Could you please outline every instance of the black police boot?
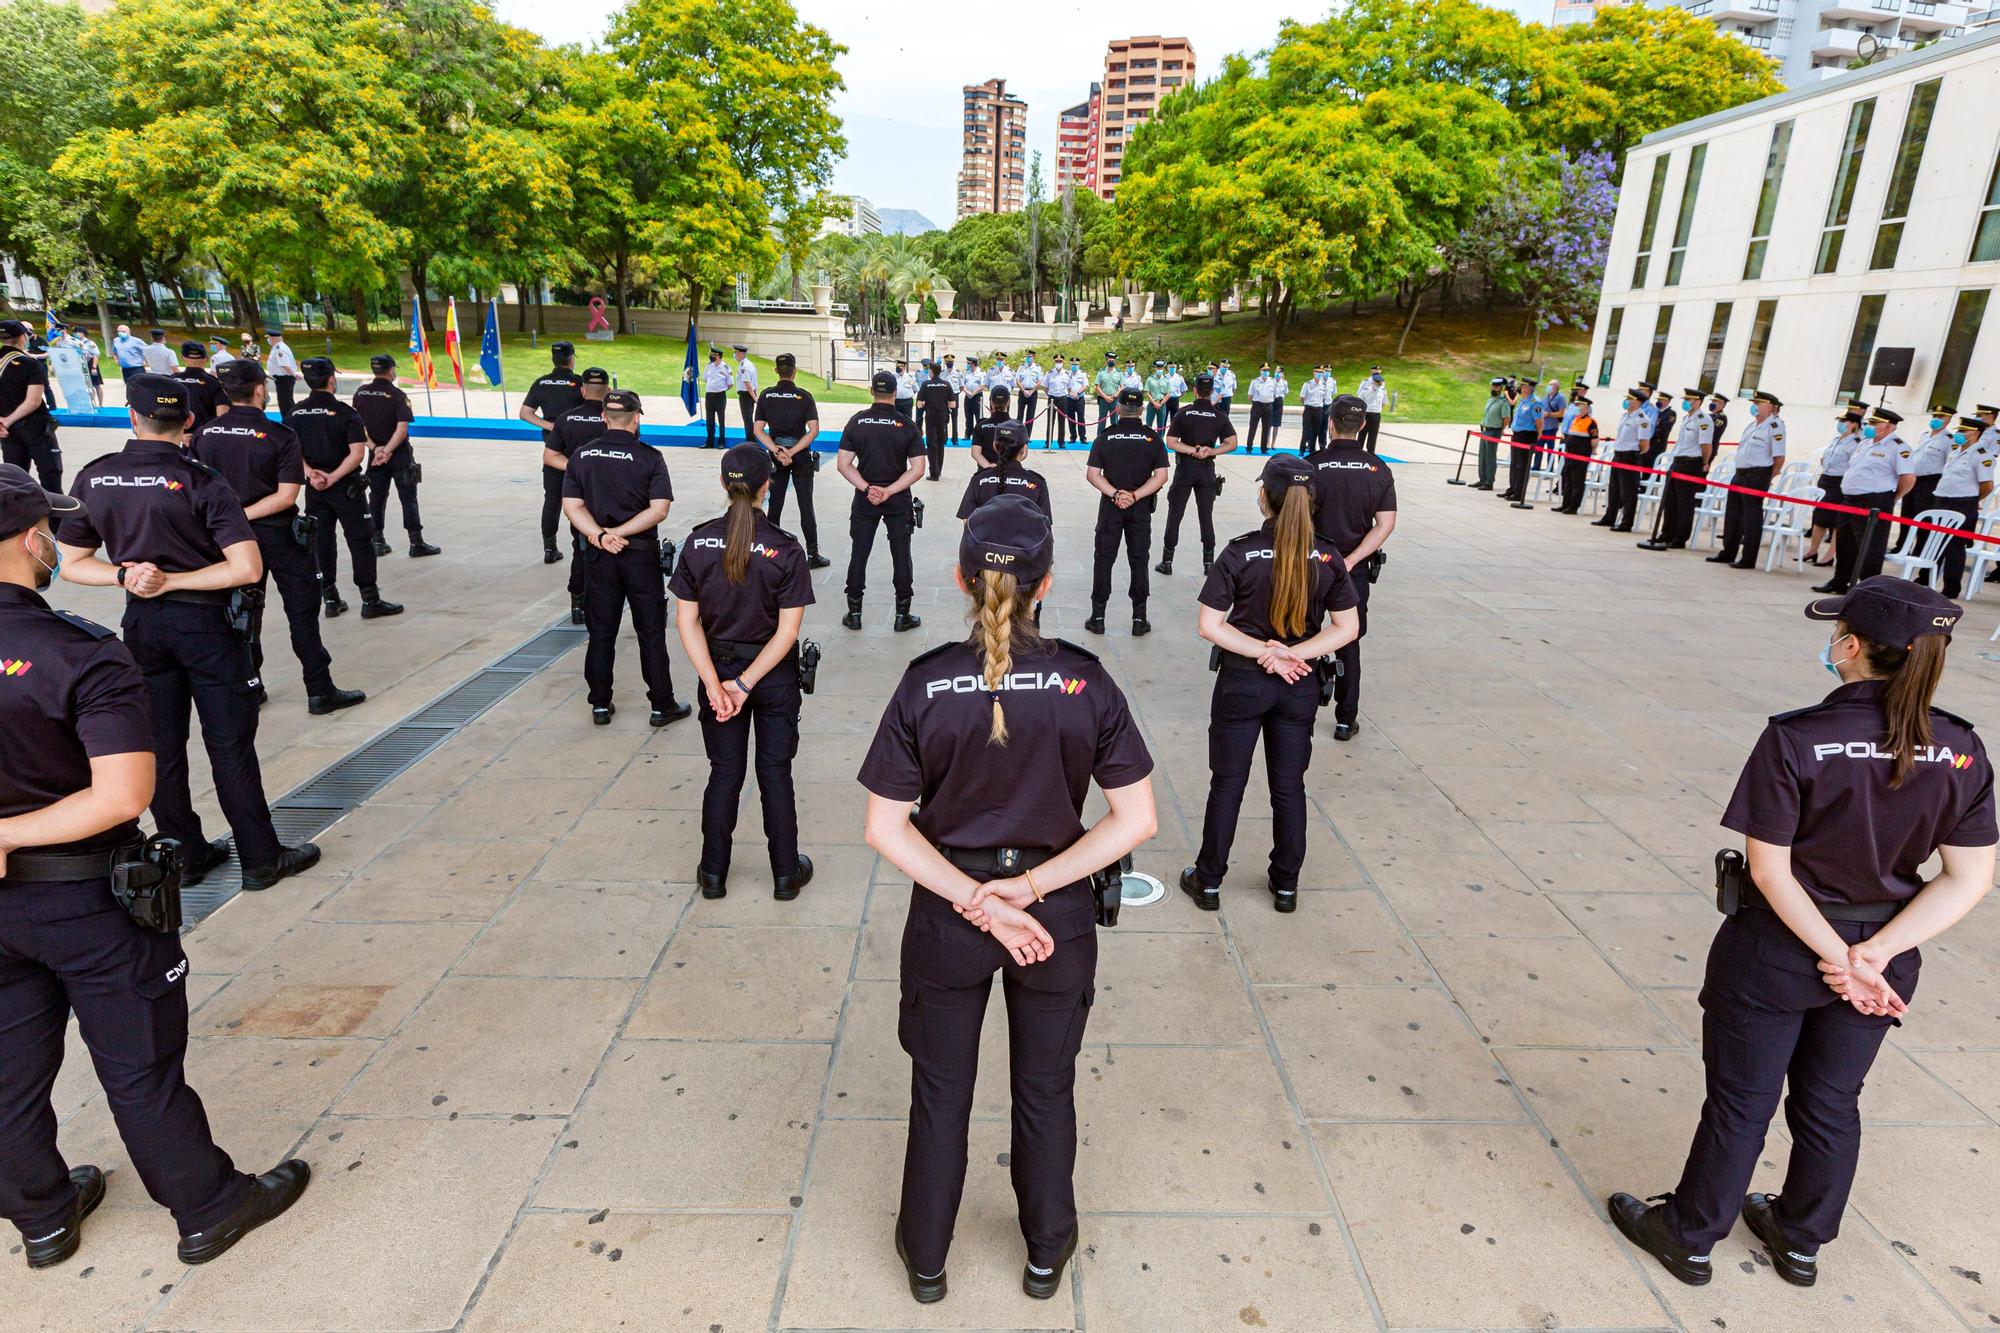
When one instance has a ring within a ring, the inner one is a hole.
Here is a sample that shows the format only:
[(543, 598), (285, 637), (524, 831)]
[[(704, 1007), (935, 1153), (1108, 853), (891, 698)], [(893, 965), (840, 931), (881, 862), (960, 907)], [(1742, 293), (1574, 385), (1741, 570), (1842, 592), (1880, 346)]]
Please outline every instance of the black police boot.
[(1202, 572), (1204, 576), (1208, 575), (1212, 569), (1214, 561), (1212, 550), (1205, 549), (1202, 558)]
[(579, 594), (572, 594), (570, 600), (570, 622), (574, 625), (582, 625), (586, 623), (585, 605), (583, 596)]
[(191, 1265), (205, 1263), (219, 1257), (250, 1232), (282, 1215), (298, 1200), (310, 1183), (311, 1169), (305, 1161), (291, 1158), (253, 1180), (246, 1196), (231, 1215), (216, 1227), (181, 1237), (176, 1253), (181, 1262)]
[(1173, 575), (1171, 548), (1162, 551), (1162, 557), (1155, 567), (1155, 572), (1164, 576), (1169, 576)]
[(1839, 594), (1847, 592), (1847, 588), (1836, 581), (1830, 581), (1824, 584), (1814, 586), (1811, 591), (1824, 594)]
[(1629, 1194), (1621, 1192), (1609, 1196), (1608, 1205), (1612, 1219), (1619, 1230), (1632, 1244), (1656, 1258), (1674, 1277), (1691, 1286), (1705, 1286), (1713, 1277), (1709, 1254), (1694, 1254), (1668, 1233), (1664, 1203), (1650, 1205)]
[(390, 602), (382, 598), (377, 587), (360, 588), (362, 600), (361, 618), (365, 620), (402, 614), (404, 608), (402, 604)]
[(614, 705), (605, 705), (603, 706), (593, 706), (591, 710), (592, 721), (594, 725), (602, 726), (608, 725), (616, 710)]
[(355, 706), (365, 701), (365, 692), (356, 690), (344, 690), (336, 687), (327, 693), (308, 696), (308, 713), (315, 716), (326, 714)]
[(1273, 898), (1274, 909), (1279, 913), (1290, 914), (1297, 910), (1297, 886), (1284, 887), (1272, 882), (1267, 884), (1267, 888)]
[(847, 612), (841, 622), (846, 629), (859, 631), (863, 626), (862, 615), (863, 601), (862, 597), (847, 597)]
[(414, 558), (433, 556), (441, 553), (441, 548), (433, 544), (428, 543), (423, 540), (420, 532), (411, 532), (409, 554)]
[(391, 554), (392, 548), (384, 536), (377, 534), (373, 539), (373, 547), (375, 555), (379, 557), (385, 557)]
[(1042, 1300), (1051, 1299), (1059, 1289), (1066, 1264), (1073, 1255), (1077, 1242), (1077, 1236), (1074, 1232), (1048, 1271), (1040, 1272), (1031, 1264), (1024, 1266), (1023, 1279), (1023, 1291), (1032, 1298)]
[(198, 884), (211, 872), (228, 861), (230, 853), (228, 838), (218, 838), (204, 844), (198, 844), (185, 850), (186, 863), (182, 876), (182, 887), (192, 887)]
[(337, 617), (350, 609), (338, 593), (337, 589), (329, 589), (323, 599), (323, 609), (325, 617), (329, 619)]
[(1784, 1235), (1774, 1211), (1778, 1196), (1752, 1192), (1744, 1199), (1743, 1218), (1753, 1232), (1765, 1245), (1774, 1268), (1782, 1279), (1795, 1286), (1808, 1287), (1815, 1285), (1818, 1273), (1816, 1253), (1804, 1254), (1795, 1249)]
[(39, 1238), (23, 1238), (27, 1266), (32, 1269), (46, 1269), (60, 1264), (77, 1253), (82, 1237), (82, 1223), (101, 1203), (105, 1194), (105, 1178), (102, 1171), (92, 1164), (73, 1168), (68, 1176), (79, 1192), (71, 1216), (60, 1228)]
[(1085, 631), (1095, 634), (1102, 634), (1106, 632), (1104, 616), (1105, 603), (1093, 601), (1091, 616), (1084, 622)]
[(726, 872), (719, 873), (697, 868), (697, 882), (702, 898), (711, 900), (720, 899), (726, 896)]
[(1146, 599), (1134, 599), (1133, 606), (1132, 632), (1135, 637), (1140, 637), (1150, 633), (1151, 626), (1146, 614)]
[(813, 863), (807, 855), (800, 853), (797, 858), (796, 871), (789, 875), (774, 875), (774, 898), (780, 901), (789, 901), (797, 898), (801, 889), (811, 881), (814, 871)]
[(1358, 722), (1351, 723), (1345, 722), (1335, 722), (1334, 735), (1336, 740), (1342, 742), (1351, 741), (1358, 730)]
[(921, 619), (910, 612), (910, 599), (898, 599), (896, 603), (896, 612), (892, 627), (895, 632), (905, 632), (920, 627), (922, 623)]
[(1709, 563), (1728, 564), (1734, 563), (1736, 558), (1734, 553), (1724, 550), (1706, 558), (1705, 562)]
[(910, 1260), (898, 1224), (896, 1229), (895, 1240), (896, 1251), (905, 1269), (911, 1294), (914, 1300), (921, 1304), (932, 1304), (943, 1300), (948, 1292), (948, 1281), (946, 1273), (941, 1270), (937, 1275), (930, 1277), (921, 1276)]
[(649, 718), (649, 725), (655, 728), (664, 727), (690, 716), (692, 712), (691, 705), (675, 702), (665, 709), (652, 709)]
[(560, 562), (563, 558), (552, 540), (546, 540), (542, 559), (544, 564), (552, 564)]
[(320, 860), (321, 850), (315, 843), (305, 842), (294, 847), (282, 848), (278, 862), (269, 866), (243, 869), (241, 886), (243, 890), (255, 892), (268, 889), (284, 878), (300, 873), (310, 868)]
[(808, 568), (813, 569), (825, 568), (831, 565), (830, 560), (822, 555), (817, 549), (810, 549), (808, 553)]
[(1198, 907), (1205, 911), (1219, 911), (1219, 890), (1215, 887), (1203, 887), (1198, 881), (1195, 868), (1191, 866), (1184, 869), (1179, 880), (1179, 889), (1194, 899)]

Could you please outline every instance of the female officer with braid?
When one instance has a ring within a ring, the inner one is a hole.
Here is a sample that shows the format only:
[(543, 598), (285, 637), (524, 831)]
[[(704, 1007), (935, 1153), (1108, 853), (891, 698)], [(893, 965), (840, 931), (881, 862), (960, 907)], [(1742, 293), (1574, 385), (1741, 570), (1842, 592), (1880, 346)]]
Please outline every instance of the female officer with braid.
[[(1156, 828), (1150, 756), (1117, 684), (1090, 652), (1036, 633), (1031, 608), (1052, 582), (1053, 536), (1047, 517), (1027, 498), (1003, 494), (975, 508), (964, 526), (955, 578), (970, 599), (971, 637), (915, 658), (889, 702), (858, 779), (870, 791), (866, 841), (915, 883), (902, 941), (900, 1039), (912, 1062), (912, 1108), (895, 1245), (918, 1303), (946, 1296), (946, 1261), (963, 1187), (980, 1032), (997, 970), (1008, 1012), (1012, 1115), (1011, 1170), (1027, 1252), (1024, 1291), (1043, 1300), (1056, 1293), (1079, 1236), (1073, 1181), (1076, 1138), (1075, 1065), (1093, 995), (1096, 911), (1089, 879), (1151, 837)], [(1081, 815), (1091, 782), (1103, 789), (1110, 813), (1086, 830)]]

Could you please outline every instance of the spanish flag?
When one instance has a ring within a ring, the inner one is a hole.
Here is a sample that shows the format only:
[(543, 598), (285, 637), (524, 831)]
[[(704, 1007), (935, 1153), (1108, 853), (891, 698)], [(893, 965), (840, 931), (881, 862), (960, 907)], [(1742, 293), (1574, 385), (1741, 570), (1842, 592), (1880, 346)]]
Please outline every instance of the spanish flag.
[(411, 329), (408, 350), (413, 362), (418, 383), (423, 387), (436, 388), (437, 381), (422, 320), (421, 298), (413, 295)]
[(456, 385), (464, 389), (464, 368), (462, 358), (460, 334), (456, 315), (455, 298), (448, 296), (445, 336), (447, 352), (454, 374)]

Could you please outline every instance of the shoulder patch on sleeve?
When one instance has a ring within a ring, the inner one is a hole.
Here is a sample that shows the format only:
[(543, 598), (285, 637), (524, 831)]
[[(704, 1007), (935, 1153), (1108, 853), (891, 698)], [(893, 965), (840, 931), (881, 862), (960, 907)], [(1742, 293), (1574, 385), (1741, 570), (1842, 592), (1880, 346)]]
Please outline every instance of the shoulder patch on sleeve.
[(933, 647), (919, 654), (908, 662), (910, 666), (915, 666), (938, 656), (951, 649), (962, 646), (960, 642), (947, 642)]
[(1060, 646), (1069, 650), (1089, 661), (1095, 662), (1099, 660), (1095, 653), (1079, 645), (1065, 639), (1058, 638), (1053, 641)]
[(63, 621), (94, 639), (101, 640), (113, 637), (116, 631), (67, 610), (56, 609), (52, 613)]

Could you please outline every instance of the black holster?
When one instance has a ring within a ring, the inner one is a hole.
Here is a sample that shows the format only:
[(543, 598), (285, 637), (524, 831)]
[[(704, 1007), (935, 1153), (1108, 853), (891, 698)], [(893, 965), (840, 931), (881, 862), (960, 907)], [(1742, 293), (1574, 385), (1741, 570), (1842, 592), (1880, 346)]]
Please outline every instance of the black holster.
[(120, 907), (141, 929), (160, 934), (177, 934), (182, 927), (181, 886), (183, 859), (181, 843), (175, 839), (156, 836), (113, 864), (110, 875), (111, 892)]
[(1718, 911), (1727, 916), (1734, 916), (1743, 910), (1746, 898), (1755, 893), (1744, 853), (1739, 849), (1729, 848), (1717, 851), (1714, 858), (1715, 870), (1716, 904)]
[(293, 516), (291, 523), (291, 536), (302, 547), (309, 549), (313, 547), (318, 527), (318, 518), (312, 514), (300, 513)]
[(264, 589), (253, 586), (242, 586), (230, 591), (227, 609), (230, 628), (249, 643), (255, 638), (260, 614), (266, 601)]
[(1372, 584), (1379, 581), (1383, 567), (1386, 563), (1386, 552), (1379, 549), (1363, 561), (1363, 566), (1367, 580)]
[(1115, 927), (1118, 923), (1122, 900), (1123, 877), (1132, 864), (1129, 854), (1118, 862), (1100, 869), (1091, 876), (1090, 883), (1095, 902), (1095, 918), (1098, 926)]
[(413, 486), (422, 483), (422, 465), (412, 460), (406, 470), (408, 478)]
[(822, 650), (816, 642), (811, 640), (801, 640), (798, 649), (797, 678), (802, 694), (813, 694), (815, 689), (817, 669), (822, 657)]
[(1333, 703), (1336, 695), (1337, 683), (1344, 675), (1344, 666), (1336, 656), (1328, 656), (1317, 659), (1314, 664), (1319, 683), (1319, 703), (1322, 708)]
[(662, 575), (670, 578), (673, 574), (677, 565), (678, 549), (677, 543), (670, 540), (664, 540), (660, 542), (659, 561), (659, 567)]
[(925, 506), (923, 500), (917, 497), (912, 497), (912, 503), (913, 529), (921, 529), (924, 525)]

